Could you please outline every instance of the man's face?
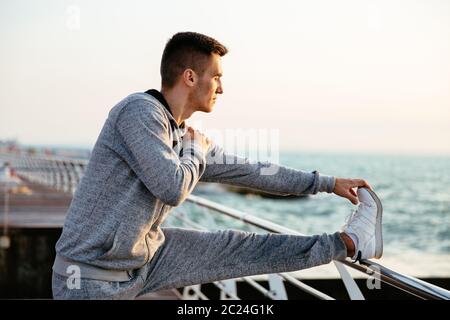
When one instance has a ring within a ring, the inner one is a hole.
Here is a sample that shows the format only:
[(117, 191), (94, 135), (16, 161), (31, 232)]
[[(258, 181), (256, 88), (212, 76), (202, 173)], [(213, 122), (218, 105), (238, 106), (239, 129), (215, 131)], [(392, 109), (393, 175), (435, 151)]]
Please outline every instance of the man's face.
[(198, 82), (194, 90), (193, 95), (193, 104), (197, 111), (207, 112), (211, 112), (218, 95), (223, 93), (223, 90), (221, 80), (222, 73), (221, 58), (218, 54), (212, 54), (207, 63), (207, 66), (203, 74), (198, 78)]

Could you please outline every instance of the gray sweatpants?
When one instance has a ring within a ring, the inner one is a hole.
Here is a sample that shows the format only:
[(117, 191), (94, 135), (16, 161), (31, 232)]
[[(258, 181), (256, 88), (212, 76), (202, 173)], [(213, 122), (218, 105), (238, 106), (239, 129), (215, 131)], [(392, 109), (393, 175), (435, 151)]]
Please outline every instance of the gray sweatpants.
[(252, 275), (295, 271), (329, 263), (333, 260), (338, 260), (346, 258), (346, 247), (338, 232), (330, 235), (301, 236), (281, 234), (259, 234), (234, 230), (227, 230), (212, 232), (206, 232), (180, 228), (162, 228), (165, 235), (165, 241), (152, 258), (149, 263), (134, 272), (132, 279), (126, 282), (116, 282), (87, 279), (81, 279), (79, 289), (68, 289), (67, 284), (67, 278), (53, 272), (52, 286), (54, 299), (133, 299), (138, 296), (154, 291), (172, 288), (178, 288), (195, 284), (208, 283), (215, 281)]

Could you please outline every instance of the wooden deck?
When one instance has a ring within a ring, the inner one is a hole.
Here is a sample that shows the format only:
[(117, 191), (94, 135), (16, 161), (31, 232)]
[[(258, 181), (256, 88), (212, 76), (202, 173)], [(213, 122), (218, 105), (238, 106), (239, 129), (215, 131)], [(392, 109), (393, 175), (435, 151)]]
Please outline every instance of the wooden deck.
[[(72, 199), (72, 194), (59, 191), (21, 179), (23, 184), (11, 192), (9, 196), (9, 213), (7, 219), (8, 228), (62, 228), (67, 210)], [(5, 221), (4, 213), (5, 195), (4, 188), (0, 188), (0, 205), (1, 211), (0, 222), (0, 226), (4, 227)]]

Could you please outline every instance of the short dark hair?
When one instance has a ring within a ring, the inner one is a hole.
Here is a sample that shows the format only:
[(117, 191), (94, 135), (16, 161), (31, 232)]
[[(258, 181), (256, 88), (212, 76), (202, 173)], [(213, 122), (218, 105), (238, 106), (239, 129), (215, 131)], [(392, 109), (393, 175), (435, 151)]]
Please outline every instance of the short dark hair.
[(186, 69), (190, 68), (200, 75), (202, 75), (205, 70), (206, 60), (214, 53), (223, 56), (228, 52), (227, 48), (216, 40), (208, 36), (199, 33), (191, 32), (181, 32), (174, 35), (166, 44), (162, 57), (160, 70), (162, 81), (162, 87), (167, 88), (171, 88), (175, 85), (177, 77), (183, 73)]

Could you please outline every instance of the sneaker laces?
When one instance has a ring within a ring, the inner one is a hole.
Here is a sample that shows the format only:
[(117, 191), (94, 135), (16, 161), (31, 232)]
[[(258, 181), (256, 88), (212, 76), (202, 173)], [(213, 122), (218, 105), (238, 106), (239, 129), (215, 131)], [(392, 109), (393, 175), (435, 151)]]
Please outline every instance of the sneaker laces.
[(359, 249), (356, 257), (353, 261), (352, 259), (352, 263), (356, 263), (357, 262), (361, 263), (361, 260), (362, 254), (360, 250)]
[[(358, 209), (361, 207), (359, 205), (358, 208), (355, 209), (346, 217), (344, 227), (348, 227), (350, 223), (356, 223), (356, 221), (360, 221), (363, 224), (367, 224), (367, 219), (363, 219), (362, 215), (357, 214), (359, 213)], [(370, 207), (370, 205), (366, 205), (369, 207)]]

